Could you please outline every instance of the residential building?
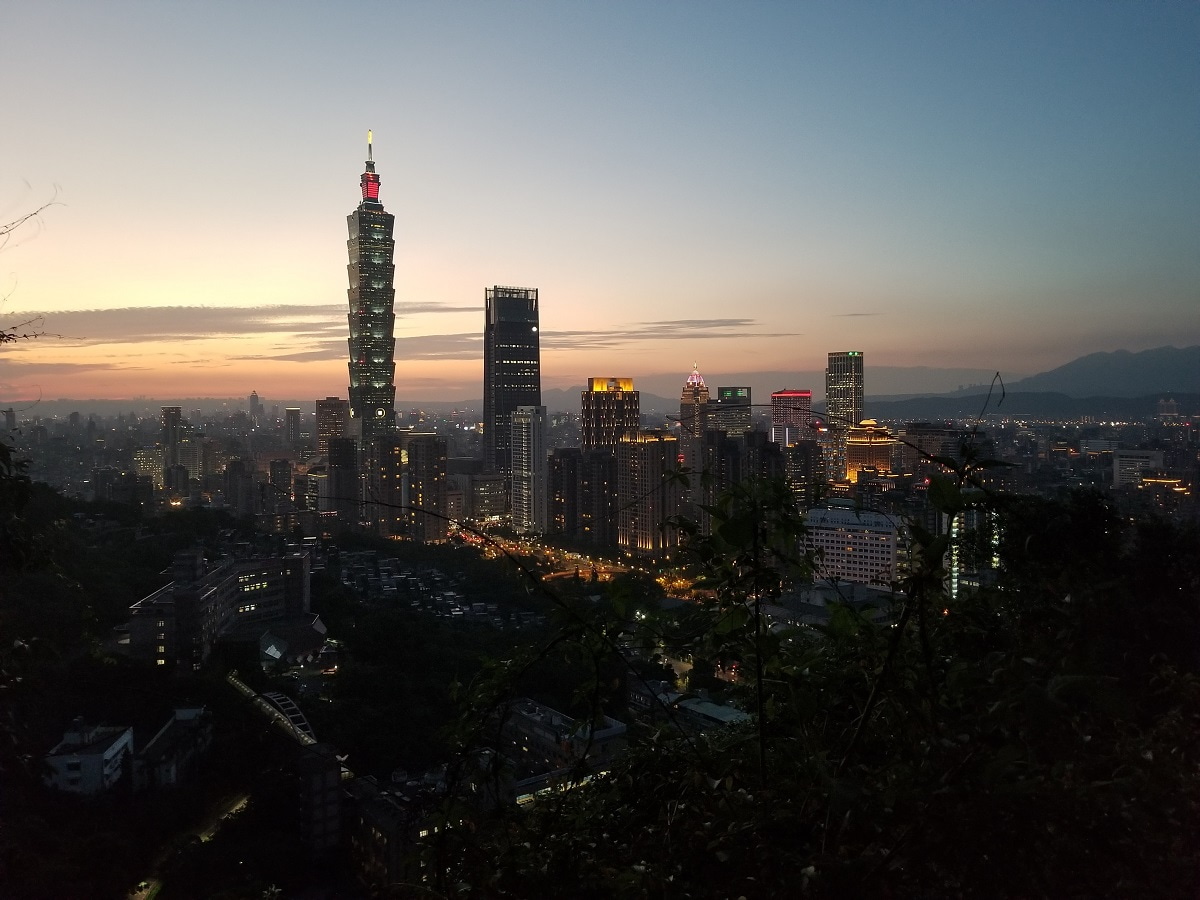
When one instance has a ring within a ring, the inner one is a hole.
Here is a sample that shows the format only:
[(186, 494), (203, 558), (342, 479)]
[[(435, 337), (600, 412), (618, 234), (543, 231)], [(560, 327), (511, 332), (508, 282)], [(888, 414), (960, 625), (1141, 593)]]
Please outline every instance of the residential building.
[(325, 455), (329, 453), (330, 442), (336, 439), (349, 437), (350, 405), (347, 400), (335, 397), (328, 397), (323, 400), (315, 400), (316, 422), (316, 446), (318, 454)]
[(512, 486), (511, 503), (513, 527), (519, 534), (542, 534), (548, 531), (549, 485), (549, 469), (547, 439), (547, 414), (545, 406), (518, 406), (511, 417), (511, 453), (512, 463), (511, 482)]
[(617, 516), (617, 538), (619, 546), (632, 556), (657, 557), (668, 555), (679, 543), (679, 534), (670, 521), (680, 514), (682, 506), (682, 484), (677, 476), (680, 470), (679, 440), (673, 435), (660, 431), (640, 431), (619, 441), (616, 454), (617, 489), (616, 494)]

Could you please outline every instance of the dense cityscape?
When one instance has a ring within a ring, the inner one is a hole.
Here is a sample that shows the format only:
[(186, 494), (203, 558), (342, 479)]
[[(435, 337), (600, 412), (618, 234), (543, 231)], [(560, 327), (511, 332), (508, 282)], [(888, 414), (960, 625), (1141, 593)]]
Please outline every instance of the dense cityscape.
[(1198, 3), (962, 3), (482, 0), (264, 4), (61, 0), (5, 6), (5, 137), (0, 144), (0, 900), (1197, 900), (1200, 890), (1200, 180)]
[[(737, 807), (783, 747), (768, 742), (808, 715), (871, 717), (875, 698), (772, 692), (824, 660), (867, 660), (895, 633), (876, 670), (878, 689), (917, 610), (923, 666), (932, 668), (925, 613), (955, 624), (986, 597), (998, 622), (1023, 603), (1069, 603), (1086, 585), (1027, 584), (1031, 541), (1066, 571), (1106, 546), (1142, 572), (1146, 528), (1185, 553), (1169, 557), (1182, 582), (1168, 581), (1163, 627), (1188, 634), (1183, 648), (1149, 647), (1159, 665), (1194, 666), (1199, 395), (1165, 386), (1128, 421), (1010, 414), (1002, 381), (977, 396), (974, 416), (912, 421), (864, 396), (867, 355), (854, 349), (827, 352), (824, 385), (785, 385), (761, 398), (748, 385), (708, 385), (698, 365), (680, 377), (680, 396), (644, 406), (632, 376), (592, 376), (570, 410), (542, 404), (539, 289), (498, 285), (484, 290), (482, 408), (396, 409), (393, 232), (369, 136), (360, 204), (348, 215), (348, 392), (295, 407), (258, 394), (205, 409), (163, 404), (157, 414), (5, 410), (6, 651), (8, 774), (21, 782), (12, 805), (27, 822), (6, 833), (5, 876), (17, 897), (674, 896), (736, 896), (760, 879), (764, 896), (882, 896), (924, 885), (921, 896), (984, 895), (969, 867), (890, 865), (866, 842), (855, 865), (818, 851), (799, 875), (748, 861), (774, 841), (751, 827), (753, 845), (711, 837), (703, 859), (669, 854), (548, 873), (536, 860), (573, 804), (632, 817), (627, 797), (606, 810), (617, 771), (661, 788), (674, 778), (644, 769), (702, 743), (713, 791)], [(506, 828), (544, 840), (506, 873)], [(760, 773), (751, 777), (734, 764), (737, 735), (755, 738)], [(1185, 836), (1197, 810), (1191, 749), (1191, 792), (1180, 810), (1162, 810)], [(1187, 857), (1152, 896), (1169, 896), (1197, 873)], [(1074, 725), (1105, 707), (1056, 697)], [(706, 885), (692, 876), (737, 852), (739, 861)], [(1194, 696), (1173, 709), (1185, 730), (1195, 724)], [(1126, 871), (1112, 895), (1132, 895), (1145, 884)], [(102, 819), (116, 820), (105, 843), (83, 836)], [(578, 657), (522, 648), (576, 642)], [(950, 693), (956, 659), (927, 688)], [(1044, 660), (1046, 679), (1109, 677), (1061, 672)]]

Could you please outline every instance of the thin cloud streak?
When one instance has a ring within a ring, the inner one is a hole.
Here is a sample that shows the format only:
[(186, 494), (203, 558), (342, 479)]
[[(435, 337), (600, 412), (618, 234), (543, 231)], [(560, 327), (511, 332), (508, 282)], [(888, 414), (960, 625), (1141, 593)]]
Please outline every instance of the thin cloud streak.
[[(209, 306), (121, 307), (110, 309), (14, 312), (5, 317), (8, 321), (40, 322), (43, 330), (56, 335), (73, 346), (87, 346), (110, 343), (135, 343), (201, 340), (227, 336), (300, 335), (309, 339), (346, 338), (346, 306), (329, 304), (319, 305), (280, 304), (263, 306)], [(478, 312), (477, 308), (426, 302), (398, 303), (398, 320), (414, 315)]]

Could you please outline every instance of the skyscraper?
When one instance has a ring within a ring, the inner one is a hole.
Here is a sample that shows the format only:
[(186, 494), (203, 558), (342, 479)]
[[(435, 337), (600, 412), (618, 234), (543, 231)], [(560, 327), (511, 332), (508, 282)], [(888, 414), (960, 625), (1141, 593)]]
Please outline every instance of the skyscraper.
[(685, 467), (694, 470), (700, 469), (701, 440), (708, 425), (710, 392), (695, 364), (693, 371), (685, 381), (681, 394), (679, 421), (680, 422), (679, 449)]
[(161, 419), (163, 455), (163, 465), (168, 468), (178, 464), (178, 448), (182, 435), (182, 408), (175, 406), (162, 406), (161, 411)]
[(798, 441), (810, 439), (811, 435), (809, 428), (812, 419), (811, 408), (812, 395), (810, 390), (785, 389), (771, 393), (771, 440), (785, 448)]
[(485, 291), (484, 369), (484, 464), (487, 469), (507, 475), (511, 473), (511, 416), (519, 406), (541, 406), (538, 289), (496, 286)]
[(348, 247), (349, 401), (351, 414), (361, 429), (361, 447), (370, 447), (374, 437), (392, 429), (395, 417), (394, 311), (393, 216), (385, 211), (379, 199), (380, 178), (375, 172), (370, 131), (368, 133), (368, 157), (361, 179), (362, 200), (356, 210), (348, 216)]
[(720, 429), (731, 435), (747, 432), (752, 429), (752, 389), (747, 386), (718, 386), (716, 401), (710, 413), (711, 427)]
[(285, 409), (284, 427), (285, 435), (285, 441), (290, 448), (299, 449), (301, 430), (301, 409), (290, 407)]
[(640, 418), (640, 393), (634, 389), (632, 378), (589, 378), (588, 390), (581, 392), (581, 444), (584, 451), (603, 447), (613, 449), (623, 436), (636, 432), (639, 428)]
[(348, 402), (342, 398), (328, 397), (323, 400), (315, 400), (317, 437), (316, 438), (317, 452), (326, 456), (330, 451), (330, 442), (335, 439), (347, 437), (350, 411)]
[(863, 417), (864, 375), (863, 355), (860, 351), (829, 352), (826, 373), (826, 406), (829, 425), (835, 428), (849, 428), (857, 425)]
[(827, 422), (829, 429), (833, 454), (829, 462), (829, 476), (835, 480), (844, 480), (846, 473), (846, 438), (849, 428), (857, 426), (863, 417), (864, 375), (862, 352), (858, 351), (829, 352), (826, 373), (826, 396)]

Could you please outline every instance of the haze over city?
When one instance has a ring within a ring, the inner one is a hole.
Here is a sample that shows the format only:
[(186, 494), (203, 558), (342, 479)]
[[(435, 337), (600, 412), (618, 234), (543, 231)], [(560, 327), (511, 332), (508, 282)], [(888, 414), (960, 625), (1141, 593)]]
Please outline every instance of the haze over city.
[[(995, 370), (1010, 378), (1046, 370), (1089, 352), (1199, 343), (1200, 123), (1200, 10), (1193, 4), (543, 4), (200, 6), (76, 3), (25, 4), (7, 14), (8, 65), (23, 78), (9, 99), (0, 165), (0, 222), (55, 201), (2, 248), (2, 324), (35, 319), (47, 337), (6, 347), (0, 381), (5, 402), (61, 397), (344, 395), (346, 388), (346, 228), (372, 127), (383, 202), (396, 217), (397, 399), (466, 399), (480, 396), (484, 288), (496, 284), (539, 288), (543, 387), (572, 388), (599, 374), (682, 380), (695, 362), (711, 381), (731, 372), (805, 373), (822, 369), (826, 351), (857, 348), (869, 359), (867, 392), (946, 390)], [(872, 370), (932, 366), (900, 386), (871, 382)]]

